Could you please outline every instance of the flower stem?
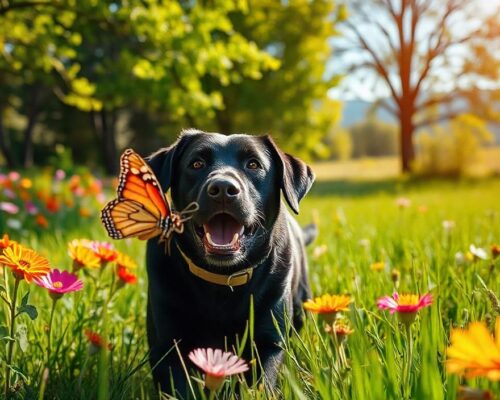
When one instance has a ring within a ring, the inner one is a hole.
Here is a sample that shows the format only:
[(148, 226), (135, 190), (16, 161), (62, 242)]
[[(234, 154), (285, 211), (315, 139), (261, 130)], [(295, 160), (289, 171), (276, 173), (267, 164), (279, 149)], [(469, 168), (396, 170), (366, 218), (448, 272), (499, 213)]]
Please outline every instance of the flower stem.
[(51, 336), (53, 319), (55, 312), (56, 305), (57, 301), (57, 299), (53, 299), (53, 301), (51, 311), (48, 328), (47, 337), (48, 335), (47, 355), (47, 365), (48, 367), (50, 363), (51, 351)]
[(406, 341), (405, 364), (404, 362), (403, 389), (404, 399), (410, 399), (411, 393), (411, 377), (410, 372), (412, 368), (413, 354), (413, 341), (411, 331), (411, 323), (405, 324)]
[(16, 277), (12, 296), (11, 300), (10, 311), (10, 338), (8, 346), (6, 365), (5, 382), (5, 391), (4, 389), (5, 398), (8, 398), (9, 394), (10, 384), (10, 380), (11, 366), (13, 354), (15, 339), (14, 341), (15, 329), (16, 305), (17, 292), (19, 287), (20, 281), (21, 280)]

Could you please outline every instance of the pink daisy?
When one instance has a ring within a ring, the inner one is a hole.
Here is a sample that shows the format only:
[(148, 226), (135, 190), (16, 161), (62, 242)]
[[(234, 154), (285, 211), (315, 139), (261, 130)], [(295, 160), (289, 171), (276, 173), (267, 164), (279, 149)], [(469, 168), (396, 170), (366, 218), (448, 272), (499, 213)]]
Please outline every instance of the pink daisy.
[(35, 284), (41, 287), (48, 289), (51, 296), (55, 299), (60, 298), (63, 294), (81, 290), (83, 287), (83, 283), (76, 275), (71, 273), (67, 271), (62, 271), (55, 269), (48, 274), (42, 277), (34, 279)]
[(400, 295), (396, 292), (391, 296), (385, 296), (379, 299), (377, 302), (379, 309), (388, 309), (391, 314), (397, 312), (402, 322), (411, 323), (415, 318), (416, 314), (419, 310), (432, 304), (432, 295), (428, 293), (422, 296), (419, 296), (415, 294), (404, 294)]
[(222, 384), (226, 376), (242, 373), (248, 370), (248, 366), (244, 360), (230, 352), (224, 352), (219, 349), (215, 349), (210, 348), (204, 349), (199, 348), (192, 351), (188, 356), (191, 361), (205, 373), (205, 386), (210, 390), (217, 390)]

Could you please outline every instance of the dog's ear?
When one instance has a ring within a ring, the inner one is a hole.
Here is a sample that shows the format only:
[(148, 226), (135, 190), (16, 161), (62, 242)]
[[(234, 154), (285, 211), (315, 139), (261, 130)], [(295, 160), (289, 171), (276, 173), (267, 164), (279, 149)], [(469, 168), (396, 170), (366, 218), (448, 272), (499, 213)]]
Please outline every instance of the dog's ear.
[(278, 177), (281, 189), (288, 204), (295, 213), (299, 214), (299, 202), (307, 193), (311, 187), (315, 177), (313, 172), (307, 164), (295, 157), (283, 152), (275, 143), (270, 136), (265, 136), (264, 139), (272, 155), (274, 163), (277, 167)]
[(174, 172), (174, 167), (180, 155), (186, 147), (194, 138), (198, 132), (190, 131), (183, 131), (176, 141), (170, 146), (166, 148), (163, 148), (153, 153), (145, 159), (155, 174), (162, 188), (163, 192), (167, 192), (171, 185), (172, 181), (172, 175)]

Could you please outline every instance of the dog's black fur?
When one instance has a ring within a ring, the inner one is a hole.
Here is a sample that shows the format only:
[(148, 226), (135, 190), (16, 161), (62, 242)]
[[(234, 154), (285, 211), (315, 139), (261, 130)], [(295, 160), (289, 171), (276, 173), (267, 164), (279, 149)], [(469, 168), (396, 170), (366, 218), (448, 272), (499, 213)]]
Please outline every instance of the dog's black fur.
[[(300, 160), (282, 152), (268, 136), (224, 135), (190, 130), (184, 132), (175, 144), (152, 155), (148, 161), (165, 191), (170, 188), (173, 208), (181, 210), (195, 200), (201, 208), (185, 225), (184, 234), (174, 235), (169, 256), (162, 245), (154, 238), (147, 243), (147, 266), (149, 281), (149, 296), (147, 316), (147, 329), (154, 380), (164, 391), (172, 393), (171, 382), (175, 384), (177, 395), (185, 396), (187, 392), (185, 373), (176, 350), (172, 348), (176, 341), (184, 359), (189, 363), (186, 356), (193, 348), (204, 347), (232, 349), (237, 337), (242, 338), (249, 315), (251, 297), (254, 303), (254, 339), (265, 376), (265, 383), (270, 386), (274, 384), (282, 356), (279, 344), (280, 336), (273, 322), (273, 315), (282, 332), (285, 328), (285, 313), (293, 317), (294, 327), (299, 328), (301, 324), (303, 300), (310, 297), (303, 232), (280, 200), (281, 191), (292, 210), (298, 214), (300, 201), (310, 188), (314, 179), (311, 169)], [(240, 250), (232, 255), (208, 254), (200, 237), (199, 229), (216, 213), (227, 212), (245, 227)], [(254, 267), (253, 276), (247, 284), (232, 288), (207, 282), (192, 274), (180, 253), (179, 248), (192, 259), (195, 264), (212, 272), (230, 274), (250, 266)], [(235, 185), (237, 194), (223, 192), (221, 196), (213, 196), (214, 191), (209, 185)], [(242, 356), (249, 360), (249, 350)]]

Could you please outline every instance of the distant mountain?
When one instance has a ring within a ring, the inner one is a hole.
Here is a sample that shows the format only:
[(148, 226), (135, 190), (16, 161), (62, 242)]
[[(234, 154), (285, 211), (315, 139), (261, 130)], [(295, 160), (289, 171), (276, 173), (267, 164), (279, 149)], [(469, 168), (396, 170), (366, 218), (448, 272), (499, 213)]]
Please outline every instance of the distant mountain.
[[(361, 100), (351, 100), (343, 102), (343, 109), (341, 126), (346, 128), (362, 121), (366, 118), (369, 111), (373, 106), (372, 102)], [(393, 115), (383, 108), (379, 107), (376, 113), (377, 118), (388, 123), (397, 123), (397, 121)], [(489, 127), (495, 138), (496, 144), (500, 144), (500, 125), (490, 124)], [(459, 109), (465, 109), (466, 105), (463, 101), (458, 100), (453, 107)]]

